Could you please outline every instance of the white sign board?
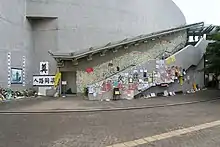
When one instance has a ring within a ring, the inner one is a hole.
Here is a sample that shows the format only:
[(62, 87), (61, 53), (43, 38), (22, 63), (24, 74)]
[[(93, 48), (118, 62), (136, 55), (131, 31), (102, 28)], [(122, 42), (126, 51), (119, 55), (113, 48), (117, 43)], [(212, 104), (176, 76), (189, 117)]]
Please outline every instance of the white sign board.
[(48, 75), (49, 73), (49, 62), (40, 62), (40, 75)]
[(67, 81), (62, 81), (62, 85), (67, 85)]
[(33, 86), (54, 86), (54, 81), (55, 75), (34, 75), (33, 78)]

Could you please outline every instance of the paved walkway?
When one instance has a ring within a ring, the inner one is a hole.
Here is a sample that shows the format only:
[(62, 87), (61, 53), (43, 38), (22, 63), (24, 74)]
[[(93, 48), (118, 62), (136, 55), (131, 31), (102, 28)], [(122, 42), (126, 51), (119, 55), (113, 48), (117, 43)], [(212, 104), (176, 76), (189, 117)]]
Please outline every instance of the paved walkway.
[(171, 97), (161, 97), (145, 99), (124, 100), (105, 102), (107, 101), (89, 101), (82, 98), (77, 97), (59, 98), (38, 98), (26, 100), (16, 101), (7, 103), (0, 105), (0, 111), (3, 112), (33, 112), (56, 111), (89, 111), (98, 110), (127, 109), (131, 108), (132, 109), (136, 108), (149, 107), (154, 107), (166, 105), (180, 104), (184, 103), (201, 101), (205, 101), (213, 99), (220, 98), (220, 92), (217, 90), (205, 90), (192, 94), (182, 95), (178, 95)]
[[(220, 119), (220, 100), (211, 102), (199, 103), (188, 105), (184, 105), (172, 107), (164, 107), (148, 109), (139, 109), (130, 111), (116, 111), (94, 112), (87, 112), (57, 113), (50, 114), (46, 113), (36, 114), (9, 114), (11, 115), (0, 114), (0, 147), (105, 147), (122, 143), (128, 144), (138, 140), (139, 145), (137, 147), (202, 147), (217, 147), (220, 143), (220, 127), (219, 123)], [(210, 99), (215, 95), (210, 92), (206, 91), (194, 95), (180, 96), (168, 98), (158, 98), (150, 100), (141, 100), (125, 101), (126, 104), (140, 104), (141, 102), (145, 105), (152, 103), (156, 101), (176, 99), (182, 99), (182, 101), (201, 99)], [(16, 108), (26, 108), (30, 106), (30, 102), (32, 106), (38, 105), (39, 106), (45, 102), (50, 102), (51, 100), (44, 100), (40, 99), (35, 101), (21, 101), (26, 103), (25, 105), (20, 103)], [(158, 140), (154, 142), (150, 141), (151, 137), (155, 138)], [(101, 102), (97, 102), (101, 106), (106, 105)], [(11, 103), (10, 106), (15, 106), (18, 104)], [(95, 102), (82, 101), (90, 104)], [(207, 98), (203, 95), (207, 93)], [(118, 101), (116, 103), (120, 103), (123, 101)], [(141, 139), (145, 139), (144, 143)], [(147, 140), (148, 144), (144, 144)], [(68, 101), (68, 99), (63, 99)]]
[[(218, 127), (219, 129), (220, 124), (220, 120), (216, 121), (215, 121), (198, 125), (186, 128), (185, 128), (174, 130), (164, 133), (152, 136), (146, 137), (139, 139), (134, 140), (121, 143), (115, 144), (106, 147), (139, 147), (143, 145), (147, 146), (150, 145), (151, 147), (152, 143), (158, 144), (155, 146), (165, 146), (165, 145), (166, 143), (167, 145), (166, 146), (169, 146), (170, 142), (167, 144), (167, 143), (167, 139), (172, 139), (179, 136), (184, 135), (191, 134), (196, 132), (201, 131), (208, 129)], [(163, 141), (166, 140), (166, 142), (159, 145), (158, 143), (159, 141)], [(183, 140), (186, 141), (187, 141), (187, 139)], [(208, 142), (208, 141), (209, 140), (205, 141)], [(195, 142), (194, 140), (193, 142)]]

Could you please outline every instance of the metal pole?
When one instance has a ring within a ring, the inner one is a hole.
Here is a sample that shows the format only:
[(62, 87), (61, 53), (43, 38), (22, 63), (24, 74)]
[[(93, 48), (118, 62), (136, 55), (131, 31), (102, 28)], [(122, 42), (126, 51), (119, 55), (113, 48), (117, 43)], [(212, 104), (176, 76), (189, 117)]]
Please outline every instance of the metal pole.
[(61, 91), (62, 85), (62, 74), (60, 71), (60, 66), (58, 69), (58, 73), (59, 71), (61, 74), (60, 80), (59, 83), (59, 95), (61, 98), (62, 93), (62, 89)]
[(66, 98), (66, 85), (64, 85), (64, 95)]

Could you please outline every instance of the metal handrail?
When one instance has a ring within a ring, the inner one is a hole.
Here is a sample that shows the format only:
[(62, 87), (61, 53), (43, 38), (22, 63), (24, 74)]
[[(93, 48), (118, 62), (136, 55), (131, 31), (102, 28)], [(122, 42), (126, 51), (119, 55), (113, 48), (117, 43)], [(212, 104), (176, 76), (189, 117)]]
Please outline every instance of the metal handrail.
[(183, 43), (181, 43), (177, 45), (171, 52), (167, 51), (164, 52), (160, 54), (156, 57), (157, 58), (155, 59), (160, 58), (162, 57), (164, 53), (173, 54), (177, 52), (183, 48), (181, 47), (182, 45), (184, 48), (185, 44)]
[[(137, 65), (131, 64), (133, 65), (130, 65), (123, 69), (108, 76), (98, 81), (96, 81), (92, 83), (91, 83), (87, 85), (92, 85), (96, 83), (98, 83), (111, 77), (115, 75), (128, 69), (128, 68), (136, 66)], [(180, 50), (179, 48), (182, 44), (184, 47), (184, 43), (180, 43), (180, 44), (176, 46), (173, 50), (174, 51), (168, 52), (167, 50), (168, 53), (172, 53), (173, 54)]]
[(119, 73), (124, 71), (129, 68), (132, 67), (137, 66), (133, 64), (131, 65), (130, 65), (126, 67), (121, 70), (114, 73), (98, 81), (96, 81), (92, 83), (91, 83), (87, 85), (92, 85), (96, 83), (98, 83), (111, 77)]

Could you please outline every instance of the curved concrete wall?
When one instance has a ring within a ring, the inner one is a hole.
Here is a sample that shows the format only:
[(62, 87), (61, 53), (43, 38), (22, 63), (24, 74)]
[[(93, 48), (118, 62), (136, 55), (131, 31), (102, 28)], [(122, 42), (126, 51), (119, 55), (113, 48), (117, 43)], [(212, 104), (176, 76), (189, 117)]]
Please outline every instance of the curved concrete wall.
[(122, 40), (128, 37), (137, 36), (142, 34), (146, 34), (167, 29), (174, 27), (177, 27), (186, 23), (184, 15), (182, 13), (172, 0), (103, 0), (27, 0), (27, 16), (38, 17), (57, 17), (58, 33), (57, 42), (58, 40), (58, 50), (77, 50), (87, 48), (98, 45), (106, 44), (109, 42)]
[[(54, 74), (56, 70), (56, 64), (52, 57), (48, 56), (48, 50), (62, 50), (62, 51), (83, 49), (92, 46), (106, 44), (111, 41), (116, 41), (130, 37), (162, 30), (180, 26), (186, 23), (184, 16), (178, 7), (170, 0), (136, 0), (135, 2), (132, 0), (12, 0), (0, 0), (0, 67), (2, 71), (0, 75), (0, 86), (6, 87), (8, 83), (8, 74), (9, 74), (7, 58), (7, 53), (11, 52), (11, 67), (19, 68), (23, 68), (22, 58), (26, 57), (25, 72), (25, 87), (32, 85), (32, 74), (39, 74), (39, 65), (40, 61), (49, 61), (50, 67), (50, 74)], [(15, 88), (22, 88), (22, 85), (11, 85)]]

